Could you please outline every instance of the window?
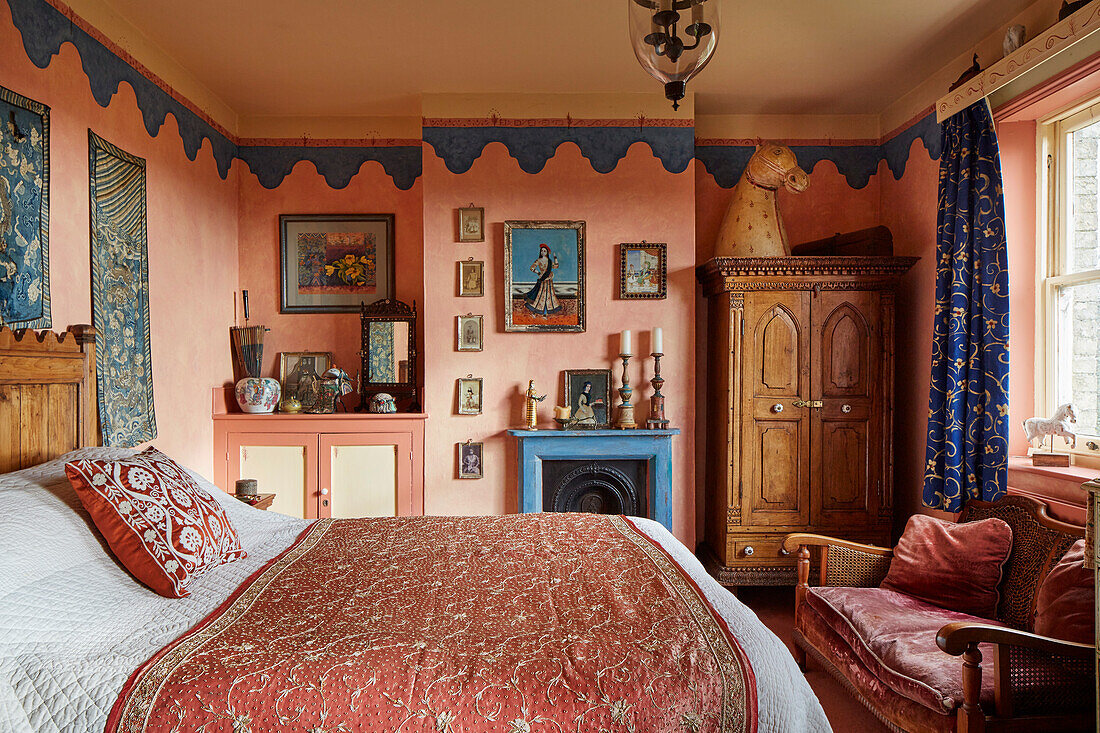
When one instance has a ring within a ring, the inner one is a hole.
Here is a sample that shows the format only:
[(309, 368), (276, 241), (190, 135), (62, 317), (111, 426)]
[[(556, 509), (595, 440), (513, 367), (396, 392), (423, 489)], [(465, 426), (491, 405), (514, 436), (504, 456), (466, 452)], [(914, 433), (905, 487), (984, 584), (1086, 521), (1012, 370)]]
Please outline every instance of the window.
[(1037, 406), (1044, 415), (1052, 415), (1057, 406), (1071, 401), (1077, 416), (1078, 449), (1083, 451), (1085, 442), (1100, 437), (1100, 98), (1090, 100), (1087, 106), (1042, 125), (1044, 151), (1047, 162), (1046, 184), (1047, 202), (1047, 248), (1040, 262), (1039, 318), (1036, 347), (1046, 358), (1040, 361)]

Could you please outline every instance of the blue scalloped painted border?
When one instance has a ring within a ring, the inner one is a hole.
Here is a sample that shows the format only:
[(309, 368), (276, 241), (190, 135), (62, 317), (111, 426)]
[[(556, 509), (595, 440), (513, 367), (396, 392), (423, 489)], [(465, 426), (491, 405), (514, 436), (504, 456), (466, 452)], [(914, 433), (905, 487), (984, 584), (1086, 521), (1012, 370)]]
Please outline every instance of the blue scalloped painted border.
[(482, 127), (423, 127), (423, 140), (430, 144), (452, 174), (466, 173), (490, 142), (500, 142), (506, 146), (511, 156), (516, 159), (524, 172), (531, 174), (539, 173), (561, 144), (575, 142), (597, 172), (605, 174), (612, 172), (634, 143), (646, 143), (668, 172), (676, 174), (684, 172), (695, 154), (693, 127), (520, 127), (486, 126)]
[(15, 26), (20, 32), (28, 59), (44, 70), (66, 42), (72, 43), (78, 51), (94, 100), (105, 109), (124, 81), (132, 87), (147, 133), (156, 138), (169, 113), (175, 116), (187, 158), (195, 160), (204, 140), (209, 140), (220, 177), (226, 179), (234, 157), (245, 161), (265, 188), (276, 188), (299, 160), (312, 161), (331, 187), (344, 188), (366, 160), (379, 162), (398, 188), (407, 191), (421, 174), (422, 154), (420, 146), (362, 147), (240, 146), (138, 71), (44, 0), (7, 0)]
[[(913, 140), (920, 139), (932, 158), (938, 160), (942, 153), (941, 131), (933, 112), (880, 145), (790, 146), (801, 166), (810, 173), (823, 159), (832, 161), (851, 187), (857, 189), (865, 187), (878, 169), (880, 162), (885, 160), (895, 179), (900, 179), (904, 173)], [(729, 188), (735, 186), (755, 148), (750, 145), (740, 146), (700, 146), (695, 149), (695, 155), (722, 188)]]

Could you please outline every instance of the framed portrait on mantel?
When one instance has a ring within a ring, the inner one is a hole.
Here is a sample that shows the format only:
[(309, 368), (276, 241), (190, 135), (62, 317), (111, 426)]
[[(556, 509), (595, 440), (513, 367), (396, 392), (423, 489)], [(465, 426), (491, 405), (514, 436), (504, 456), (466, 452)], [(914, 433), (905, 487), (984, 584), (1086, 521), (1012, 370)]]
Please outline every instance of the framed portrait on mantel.
[(598, 369), (564, 370), (564, 381), (565, 403), (571, 409), (571, 417), (579, 427), (604, 428), (609, 425), (609, 410), (611, 403), (611, 392), (612, 378), (611, 369)]
[(394, 214), (364, 214), (360, 215), (280, 215), (281, 313), (359, 313), (360, 304), (394, 297)]
[(458, 242), (484, 242), (484, 208), (476, 207), (472, 206), (458, 209)]
[(667, 245), (663, 243), (648, 243), (644, 241), (640, 243), (620, 243), (620, 299), (664, 299), (667, 294)]
[(585, 221), (505, 221), (504, 226), (505, 313), (505, 332), (585, 332)]

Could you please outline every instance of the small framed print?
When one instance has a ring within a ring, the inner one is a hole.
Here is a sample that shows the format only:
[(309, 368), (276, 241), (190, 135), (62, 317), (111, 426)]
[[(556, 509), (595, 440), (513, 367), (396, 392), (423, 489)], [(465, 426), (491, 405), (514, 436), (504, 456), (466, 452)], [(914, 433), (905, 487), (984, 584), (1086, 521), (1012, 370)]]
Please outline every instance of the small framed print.
[(648, 243), (644, 241), (640, 243), (620, 243), (620, 299), (664, 299), (667, 294), (667, 245), (663, 243)]
[(320, 392), (322, 376), (333, 364), (333, 354), (329, 352), (280, 352), (279, 380), (283, 397), (293, 396), (304, 404)]
[(456, 341), (456, 350), (461, 352), (466, 351), (483, 351), (483, 315), (468, 314), (457, 318)]
[(577, 427), (600, 428), (608, 427), (609, 422), (609, 410), (611, 403), (611, 394), (612, 378), (611, 369), (564, 370), (564, 379), (565, 403), (571, 409), (571, 418)]
[(483, 405), (482, 395), (483, 391), (483, 379), (470, 376), (457, 379), (458, 403), (458, 415), (482, 415)]
[(458, 224), (459, 228), (458, 237), (458, 242), (484, 242), (484, 208), (472, 206), (458, 209)]
[(458, 478), (463, 479), (481, 479), (483, 475), (483, 443), (469, 441), (457, 444), (458, 450)]
[(459, 297), (484, 297), (484, 261), (474, 261), (471, 257), (468, 261), (458, 261)]

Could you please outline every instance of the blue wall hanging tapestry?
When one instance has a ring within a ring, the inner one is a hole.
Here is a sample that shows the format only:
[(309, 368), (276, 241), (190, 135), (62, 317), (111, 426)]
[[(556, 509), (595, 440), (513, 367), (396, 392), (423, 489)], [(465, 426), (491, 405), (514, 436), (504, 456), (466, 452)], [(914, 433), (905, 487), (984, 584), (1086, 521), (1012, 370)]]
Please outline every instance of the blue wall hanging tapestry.
[(122, 150), (89, 131), (92, 291), (94, 324), (97, 331), (96, 358), (99, 412), (104, 445), (130, 447), (156, 437), (151, 363), (147, 241), (146, 174), (145, 161)]
[(0, 324), (18, 328), (52, 328), (50, 305), (48, 248), (49, 204), (49, 107), (0, 86)]
[(998, 142), (988, 105), (984, 100), (954, 115), (942, 124), (943, 152), (940, 163), (936, 293), (926, 463), (923, 494), (924, 506), (958, 513), (970, 498), (991, 501), (1005, 495), (1007, 480), (1009, 286), (1001, 171)]

